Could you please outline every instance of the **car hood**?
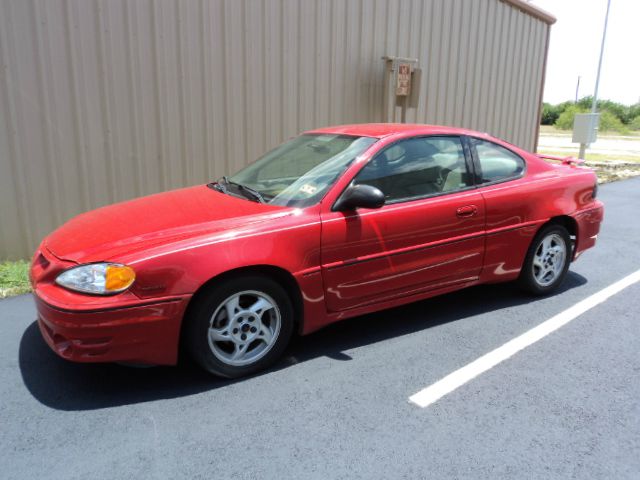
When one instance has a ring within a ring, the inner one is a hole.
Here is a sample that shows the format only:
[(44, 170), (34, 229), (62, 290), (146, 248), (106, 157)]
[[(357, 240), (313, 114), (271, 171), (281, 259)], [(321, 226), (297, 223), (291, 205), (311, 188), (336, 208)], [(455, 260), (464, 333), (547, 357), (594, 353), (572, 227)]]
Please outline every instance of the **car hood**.
[(59, 258), (79, 263), (115, 260), (118, 256), (185, 239), (210, 235), (257, 223), (266, 222), (289, 214), (293, 209), (261, 204), (221, 193), (202, 185), (148, 196), (100, 208), (77, 216), (66, 223), (45, 239), (44, 245), (53, 254)]

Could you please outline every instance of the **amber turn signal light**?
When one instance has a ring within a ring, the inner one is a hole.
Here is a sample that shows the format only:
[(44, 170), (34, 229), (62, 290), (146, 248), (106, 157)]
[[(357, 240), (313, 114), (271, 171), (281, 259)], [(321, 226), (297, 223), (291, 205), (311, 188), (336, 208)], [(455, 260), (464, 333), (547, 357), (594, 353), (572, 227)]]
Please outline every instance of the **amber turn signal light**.
[(105, 290), (112, 292), (118, 292), (127, 289), (135, 281), (135, 273), (132, 268), (124, 265), (114, 265), (112, 264), (107, 266), (105, 280)]

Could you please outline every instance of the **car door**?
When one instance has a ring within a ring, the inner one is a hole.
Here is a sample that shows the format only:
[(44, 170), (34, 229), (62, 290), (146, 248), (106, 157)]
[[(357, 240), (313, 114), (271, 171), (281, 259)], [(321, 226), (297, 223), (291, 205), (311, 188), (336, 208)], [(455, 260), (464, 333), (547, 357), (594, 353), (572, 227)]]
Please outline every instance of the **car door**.
[(482, 267), (484, 248), (484, 202), (482, 196), (474, 190), (471, 169), (471, 157), (458, 136), (426, 136), (401, 140), (381, 150), (355, 175), (352, 183), (373, 185), (383, 191), (386, 202), (382, 208), (373, 210), (361, 209), (348, 212), (332, 211), (328, 205), (322, 213), (322, 272), (327, 306), (330, 311), (339, 311), (472, 281), (478, 278)]

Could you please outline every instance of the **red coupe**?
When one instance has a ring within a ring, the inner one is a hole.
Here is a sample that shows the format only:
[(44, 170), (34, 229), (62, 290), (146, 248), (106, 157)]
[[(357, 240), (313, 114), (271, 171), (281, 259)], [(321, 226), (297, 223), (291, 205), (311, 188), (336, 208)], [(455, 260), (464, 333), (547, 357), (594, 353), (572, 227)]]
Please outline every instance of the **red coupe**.
[(225, 377), (239, 377), (265, 368), (282, 354), (294, 332), (308, 334), (335, 321), (412, 302), (473, 285), (517, 280), (525, 290), (538, 295), (552, 292), (562, 283), (570, 263), (595, 243), (603, 216), (594, 173), (566, 158), (554, 163), (483, 133), (445, 127), (399, 124), (362, 124), (312, 130), (286, 142), (236, 174), (209, 184), (181, 189), (124, 202), (79, 215), (45, 238), (34, 256), (31, 272), (40, 329), (46, 342), (60, 357), (79, 362), (125, 362), (149, 364), (176, 364), (179, 348), (185, 348), (204, 369)]

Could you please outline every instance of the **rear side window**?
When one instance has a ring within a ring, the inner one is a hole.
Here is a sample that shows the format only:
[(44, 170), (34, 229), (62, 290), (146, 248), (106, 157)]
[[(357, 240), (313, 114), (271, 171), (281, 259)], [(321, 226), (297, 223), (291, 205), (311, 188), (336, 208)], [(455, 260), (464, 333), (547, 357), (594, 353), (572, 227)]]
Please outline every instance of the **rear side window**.
[(473, 138), (472, 142), (475, 147), (482, 174), (481, 183), (486, 183), (516, 178), (522, 175), (525, 169), (525, 163), (522, 158), (509, 150), (495, 143)]

